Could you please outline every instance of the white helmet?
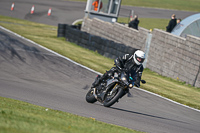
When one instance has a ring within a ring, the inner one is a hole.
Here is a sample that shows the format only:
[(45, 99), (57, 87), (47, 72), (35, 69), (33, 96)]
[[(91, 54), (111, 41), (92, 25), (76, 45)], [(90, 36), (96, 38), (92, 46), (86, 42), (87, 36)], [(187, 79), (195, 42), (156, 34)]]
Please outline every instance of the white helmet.
[(141, 50), (137, 50), (134, 54), (134, 58), (133, 56), (134, 60), (134, 62), (138, 65), (140, 65), (144, 62), (145, 58), (145, 53), (142, 51)]

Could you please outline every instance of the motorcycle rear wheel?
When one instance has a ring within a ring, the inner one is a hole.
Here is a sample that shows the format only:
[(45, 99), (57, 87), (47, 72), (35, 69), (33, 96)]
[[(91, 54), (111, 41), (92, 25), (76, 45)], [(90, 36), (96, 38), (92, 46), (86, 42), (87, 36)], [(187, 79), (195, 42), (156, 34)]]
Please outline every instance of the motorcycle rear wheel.
[(86, 101), (89, 103), (94, 103), (98, 100), (94, 97), (93, 92), (93, 88), (91, 88), (86, 95)]
[(106, 94), (105, 99), (103, 103), (103, 104), (105, 107), (109, 107), (113, 105), (114, 103), (118, 101), (118, 99), (122, 97), (124, 94), (125, 93), (123, 89), (119, 88), (118, 90), (111, 95), (108, 95), (108, 93)]

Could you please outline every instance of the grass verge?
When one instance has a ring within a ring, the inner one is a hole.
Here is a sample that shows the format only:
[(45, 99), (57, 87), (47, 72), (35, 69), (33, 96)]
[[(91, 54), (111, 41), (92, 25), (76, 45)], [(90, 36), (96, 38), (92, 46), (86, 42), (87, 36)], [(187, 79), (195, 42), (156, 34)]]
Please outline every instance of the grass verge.
[(93, 118), (86, 118), (56, 110), (54, 110), (34, 105), (20, 101), (7, 98), (0, 97), (0, 131), (2, 133), (64, 133), (62, 132), (69, 133), (100, 133), (104, 132), (115, 133), (140, 133), (142, 132), (132, 130), (127, 128), (109, 124), (97, 121)]

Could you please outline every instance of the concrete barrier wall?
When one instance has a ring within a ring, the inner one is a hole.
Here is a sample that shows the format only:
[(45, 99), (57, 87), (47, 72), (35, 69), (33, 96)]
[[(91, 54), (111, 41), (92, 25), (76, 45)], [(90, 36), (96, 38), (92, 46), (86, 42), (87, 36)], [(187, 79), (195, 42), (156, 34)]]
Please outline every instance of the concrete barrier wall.
[(158, 73), (164, 76), (170, 77), (175, 79), (179, 78), (180, 80), (197, 87), (200, 87), (200, 76), (199, 72), (200, 66), (200, 38), (195, 37), (191, 36), (187, 36), (186, 38), (178, 37), (176, 36), (161, 30), (155, 29), (154, 29), (151, 43), (148, 57), (147, 68), (149, 68), (153, 71)]
[(127, 27), (122, 24), (116, 23), (112, 24), (108, 22), (105, 22), (101, 20), (97, 19), (86, 19), (88, 18), (84, 19), (84, 24), (81, 29), (81, 30), (91, 34), (94, 35), (98, 36), (111, 40), (116, 41), (114, 42), (125, 44), (126, 46), (130, 46), (139, 49), (143, 49), (144, 51), (145, 46), (146, 38), (147, 40), (147, 35), (149, 31), (143, 28), (139, 27), (139, 31), (132, 28)]
[[(159, 74), (176, 79), (179, 78), (180, 81), (183, 81), (196, 87), (200, 87), (200, 38), (188, 35), (186, 38), (179, 37), (158, 29), (154, 29), (152, 33), (152, 38), (150, 44), (149, 52), (146, 67)], [(117, 23), (113, 24), (96, 19), (85, 19), (81, 29), (82, 31), (77, 30), (67, 26), (66, 31), (66, 39), (71, 42), (73, 42), (83, 47), (96, 51), (102, 55), (113, 59), (126, 53), (133, 53), (136, 49), (140, 49), (146, 51), (147, 38), (149, 31), (143, 28), (139, 27), (138, 31), (121, 24)]]

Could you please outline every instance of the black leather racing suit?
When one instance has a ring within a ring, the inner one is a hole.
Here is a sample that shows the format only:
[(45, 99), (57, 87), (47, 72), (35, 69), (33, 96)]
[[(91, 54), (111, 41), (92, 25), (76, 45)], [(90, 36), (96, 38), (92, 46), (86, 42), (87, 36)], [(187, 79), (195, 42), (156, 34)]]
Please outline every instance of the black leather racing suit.
[(140, 87), (140, 82), (143, 70), (144, 69), (142, 63), (141, 65), (137, 65), (134, 61), (134, 59), (133, 55), (127, 54), (124, 55), (120, 57), (116, 58), (114, 62), (115, 62), (116, 67), (113, 67), (108, 71), (101, 77), (96, 81), (93, 83), (92, 87), (94, 87), (98, 86), (98, 85), (102, 80), (107, 78), (108, 77), (113, 76), (114, 72), (121, 70), (126, 70), (128, 74), (132, 77), (135, 77), (135, 85), (136, 87)]

